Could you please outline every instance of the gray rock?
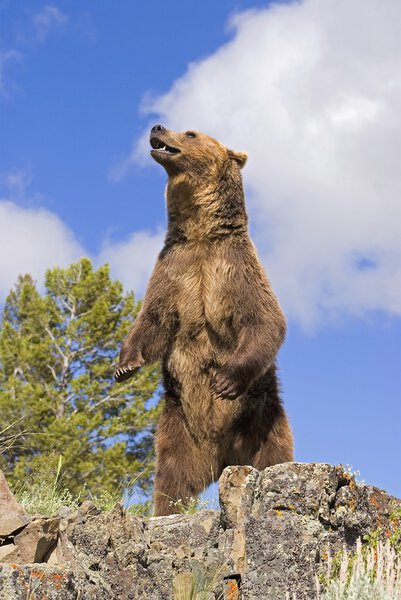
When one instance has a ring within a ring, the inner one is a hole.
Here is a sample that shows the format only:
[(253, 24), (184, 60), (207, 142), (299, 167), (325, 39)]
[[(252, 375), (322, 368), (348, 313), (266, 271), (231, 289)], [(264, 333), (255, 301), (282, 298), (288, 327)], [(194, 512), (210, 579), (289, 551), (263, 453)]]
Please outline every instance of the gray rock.
[(0, 471), (0, 514), (8, 510), (14, 512), (24, 513), (25, 512), (21, 505), (17, 502), (10, 489), (7, 482), (5, 477), (2, 471)]
[(36, 599), (57, 600), (75, 600), (85, 597), (78, 594), (80, 594), (72, 573), (58, 567), (51, 567), (47, 565), (36, 565), (0, 564), (0, 596), (1, 600), (32, 600)]
[[(31, 519), (26, 513), (21, 505), (17, 502), (10, 489), (4, 475), (0, 470), (0, 547), (8, 538), (28, 524)], [(2, 555), (0, 552), (0, 559)]]
[(19, 513), (10, 511), (2, 514), (0, 514), (0, 547), (8, 537), (12, 536), (17, 532), (23, 528), (30, 522), (31, 518), (29, 515)]
[(55, 518), (38, 518), (33, 520), (24, 527), (21, 532), (11, 538), (7, 543), (0, 546), (0, 562), (15, 563), (21, 564), (28, 563), (40, 563), (45, 561), (52, 550), (56, 548), (58, 536), (59, 524), (59, 519)]
[(220, 480), (220, 498), (222, 506), (222, 525), (234, 530), (233, 561), (241, 575), (241, 591), (243, 600), (264, 598), (285, 599), (287, 590), (295, 594), (298, 600), (309, 600), (316, 597), (316, 576), (324, 566), (324, 560), (329, 549), (332, 554), (346, 546), (352, 550), (358, 538), (388, 522), (391, 513), (401, 502), (372, 486), (357, 485), (354, 478), (340, 466), (335, 467), (325, 464), (288, 463), (271, 467), (260, 473), (247, 467), (230, 467), (225, 470)]
[(14, 562), (23, 563), (39, 563), (44, 562), (46, 558), (57, 545), (59, 527), (60, 519), (56, 517), (41, 518), (31, 521), (14, 539), (14, 543), (18, 551), (18, 558), (14, 559)]
[[(228, 600), (285, 600), (287, 591), (296, 594), (297, 600), (313, 600), (316, 596), (316, 576), (325, 566), (328, 549), (332, 554), (346, 546), (352, 550), (358, 537), (388, 526), (390, 514), (401, 502), (372, 486), (360, 485), (339, 465), (289, 463), (268, 468), (261, 473), (251, 467), (229, 467), (224, 471), (219, 484), (221, 511), (200, 511), (193, 515), (175, 515), (149, 519), (130, 516), (118, 504), (110, 513), (102, 514), (89, 502), (72, 513), (66, 513), (64, 518), (35, 519), (6, 544), (0, 545), (0, 562), (23, 563), (30, 561), (48, 561), (38, 565), (14, 564), (2, 565), (0, 572), (0, 598), (26, 598), (28, 581), (38, 586), (38, 597), (95, 600), (179, 600), (190, 597), (194, 600), (211, 600), (222, 597)], [(28, 551), (26, 539), (33, 540)]]

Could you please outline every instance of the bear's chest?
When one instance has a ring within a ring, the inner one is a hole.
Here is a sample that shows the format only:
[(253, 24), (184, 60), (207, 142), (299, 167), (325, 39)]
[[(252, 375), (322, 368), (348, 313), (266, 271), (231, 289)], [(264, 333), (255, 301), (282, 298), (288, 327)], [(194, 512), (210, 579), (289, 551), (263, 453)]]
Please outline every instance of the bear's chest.
[(202, 330), (226, 334), (227, 325), (231, 319), (233, 302), (231, 281), (234, 276), (235, 267), (222, 256), (212, 250), (198, 250), (182, 255), (170, 272), (170, 277), (173, 283), (173, 301), (176, 313), (179, 318), (179, 329), (181, 333), (197, 337)]

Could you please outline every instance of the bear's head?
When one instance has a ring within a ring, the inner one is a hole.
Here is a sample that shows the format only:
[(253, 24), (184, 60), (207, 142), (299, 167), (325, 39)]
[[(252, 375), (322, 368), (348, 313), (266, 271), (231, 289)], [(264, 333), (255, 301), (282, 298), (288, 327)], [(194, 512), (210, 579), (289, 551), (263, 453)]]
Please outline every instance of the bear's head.
[(167, 129), (161, 125), (155, 125), (151, 130), (150, 135), (151, 155), (157, 162), (163, 166), (170, 177), (184, 173), (187, 179), (192, 178), (196, 180), (214, 177), (224, 169), (225, 162), (235, 165), (237, 169), (241, 168), (246, 164), (247, 156), (246, 152), (236, 152), (227, 148), (222, 144), (208, 135), (194, 131), (189, 131), (178, 133)]

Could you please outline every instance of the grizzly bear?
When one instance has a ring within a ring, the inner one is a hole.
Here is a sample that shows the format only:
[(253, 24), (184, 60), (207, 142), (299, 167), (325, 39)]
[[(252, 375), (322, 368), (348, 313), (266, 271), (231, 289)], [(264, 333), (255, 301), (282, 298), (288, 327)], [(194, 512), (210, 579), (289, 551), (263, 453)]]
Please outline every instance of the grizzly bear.
[(141, 310), (121, 349), (119, 364), (115, 372), (116, 381), (122, 381), (131, 376), (145, 363), (161, 360), (165, 393), (165, 403), (156, 431), (155, 515), (166, 515), (176, 512), (177, 500), (185, 504), (219, 477), (227, 465), (252, 465), (258, 469), (293, 459), (292, 433), (279, 395), (275, 358), (287, 332), (285, 318), (261, 265), (248, 233), (248, 222), (240, 170), (246, 162), (247, 154), (231, 150), (207, 135), (192, 131), (177, 133), (156, 124), (150, 132), (151, 156), (166, 169), (168, 176), (166, 194), (168, 221), (167, 235), (148, 286)]

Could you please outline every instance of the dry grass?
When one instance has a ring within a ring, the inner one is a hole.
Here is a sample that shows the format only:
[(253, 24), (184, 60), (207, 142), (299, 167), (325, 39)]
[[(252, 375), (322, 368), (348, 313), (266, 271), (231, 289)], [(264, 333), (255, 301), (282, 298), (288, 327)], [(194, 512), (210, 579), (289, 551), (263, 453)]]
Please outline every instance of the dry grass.
[(19, 447), (21, 446), (21, 442), (29, 432), (28, 428), (27, 430), (19, 431), (17, 433), (13, 433), (13, 428), (25, 417), (21, 417), (21, 418), (5, 427), (0, 432), (0, 455), (4, 454), (13, 448)]
[(173, 585), (173, 600), (208, 600), (212, 597), (218, 600), (223, 600), (223, 593), (218, 593), (216, 597), (214, 590), (223, 579), (222, 575), (223, 569), (222, 567), (216, 570), (213, 577), (207, 577), (202, 569), (197, 566), (194, 566), (192, 571), (177, 574), (174, 578)]

